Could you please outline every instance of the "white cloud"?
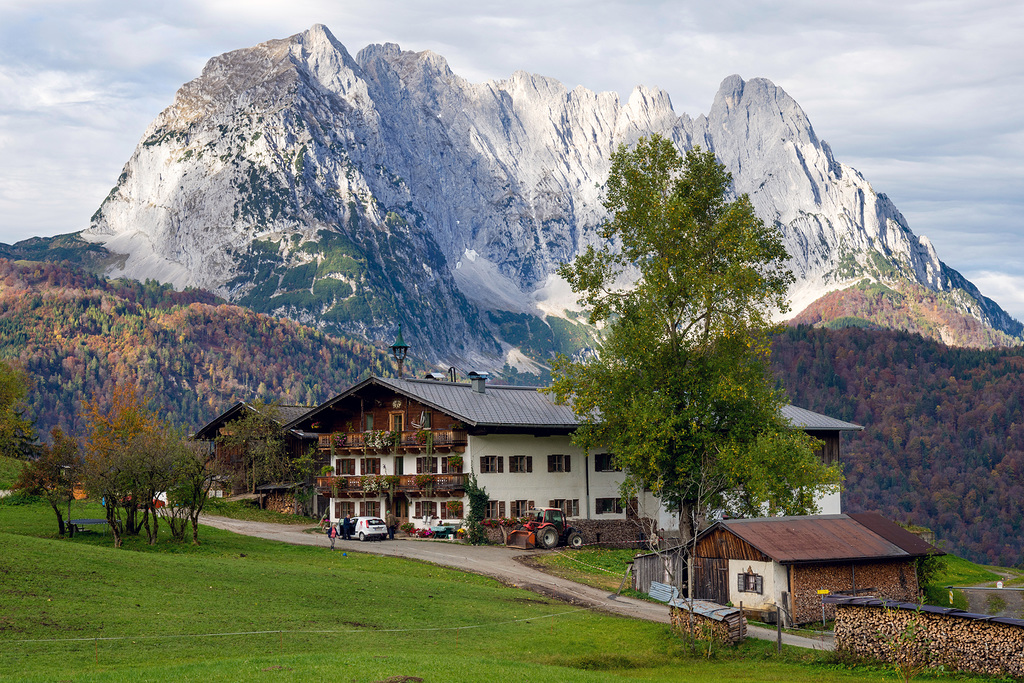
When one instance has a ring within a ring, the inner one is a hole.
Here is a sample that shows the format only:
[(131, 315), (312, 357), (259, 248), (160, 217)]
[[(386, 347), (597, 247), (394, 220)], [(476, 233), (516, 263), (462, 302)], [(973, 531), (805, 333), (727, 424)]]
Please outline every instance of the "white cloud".
[(1019, 321), (1024, 322), (1024, 276), (1014, 275), (1000, 272), (984, 271), (964, 273), (968, 279), (975, 284), (984, 295), (1000, 304), (1000, 306)]

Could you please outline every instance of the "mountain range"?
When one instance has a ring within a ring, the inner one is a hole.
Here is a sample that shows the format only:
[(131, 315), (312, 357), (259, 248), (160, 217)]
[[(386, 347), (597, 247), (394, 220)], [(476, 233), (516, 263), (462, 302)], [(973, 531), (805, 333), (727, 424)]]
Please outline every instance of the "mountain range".
[[(353, 57), (325, 26), (317, 25), (302, 33), (214, 57), (196, 79), (182, 86), (171, 104), (151, 123), (109, 194), (80, 235), (63, 236), (63, 253), (77, 249), (103, 274), (209, 290), (225, 300), (333, 332), (389, 344), (401, 323), (405, 337), (430, 363), (538, 369), (550, 353), (587, 347), (592, 338), (557, 267), (597, 240), (596, 229), (606, 217), (601, 201), (613, 151), (646, 135), (660, 133), (682, 148), (710, 148), (733, 175), (735, 191), (749, 195), (761, 219), (781, 229), (797, 280), (789, 294), (798, 312), (830, 292), (878, 283), (895, 290), (909, 285), (936, 301), (957, 321), (969, 319), (992, 332), (982, 344), (1019, 344), (1023, 326), (941, 261), (927, 238), (914, 235), (902, 214), (857, 171), (836, 159), (796, 101), (766, 79), (725, 78), (706, 116), (676, 114), (666, 91), (638, 86), (624, 102), (614, 93), (567, 88), (556, 80), (518, 71), (506, 80), (471, 83), (459, 76), (436, 53), (403, 51), (396, 44), (370, 45)], [(25, 243), (0, 252), (0, 256), (24, 256)], [(953, 337), (941, 321), (934, 324), (939, 339)], [(35, 251), (52, 248), (44, 239)]]

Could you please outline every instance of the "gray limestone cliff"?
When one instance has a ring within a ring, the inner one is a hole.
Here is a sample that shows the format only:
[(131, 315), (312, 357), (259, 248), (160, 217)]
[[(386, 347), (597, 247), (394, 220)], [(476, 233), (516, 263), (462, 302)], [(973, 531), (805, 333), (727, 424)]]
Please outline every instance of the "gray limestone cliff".
[(666, 92), (637, 87), (625, 103), (615, 94), (565, 88), (559, 81), (518, 71), (506, 80), (473, 84), (453, 73), (443, 58), (431, 52), (403, 52), (396, 44), (370, 45), (353, 58), (324, 26), (315, 26), (304, 33), (215, 57), (152, 123), (83, 237), (123, 256), (109, 274), (207, 288), (237, 303), (331, 329), (386, 342), (399, 322), (426, 360), (471, 363), (502, 356), (515, 360), (517, 343), (501, 325), (545, 315), (556, 337), (574, 334), (573, 297), (554, 271), (591, 239), (605, 215), (600, 199), (613, 150), (646, 134), (661, 133), (683, 148), (698, 145), (712, 149), (733, 174), (736, 192), (749, 194), (760, 216), (782, 229), (797, 279), (791, 294), (795, 311), (827, 292), (867, 278), (904, 277), (934, 289), (963, 291), (964, 310), (990, 325), (1018, 335), (1020, 325), (941, 262), (926, 238), (914, 236), (902, 215), (855, 170), (837, 161), (795, 101), (766, 79), (726, 78), (707, 116), (676, 115)]

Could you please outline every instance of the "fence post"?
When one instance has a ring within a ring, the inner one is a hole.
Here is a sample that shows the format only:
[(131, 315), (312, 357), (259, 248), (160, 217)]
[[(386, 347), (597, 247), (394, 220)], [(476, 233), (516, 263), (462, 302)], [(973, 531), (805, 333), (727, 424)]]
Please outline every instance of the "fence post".
[(782, 622), (781, 607), (777, 605), (777, 652), (781, 654), (782, 636)]

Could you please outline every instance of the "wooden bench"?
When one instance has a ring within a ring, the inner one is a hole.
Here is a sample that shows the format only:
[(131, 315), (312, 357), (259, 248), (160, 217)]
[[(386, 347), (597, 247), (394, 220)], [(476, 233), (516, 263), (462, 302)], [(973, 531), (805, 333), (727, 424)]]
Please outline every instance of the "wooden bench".
[(667, 603), (674, 599), (679, 597), (679, 592), (676, 587), (666, 584), (652, 581), (649, 588), (648, 593), (650, 597), (659, 601)]

